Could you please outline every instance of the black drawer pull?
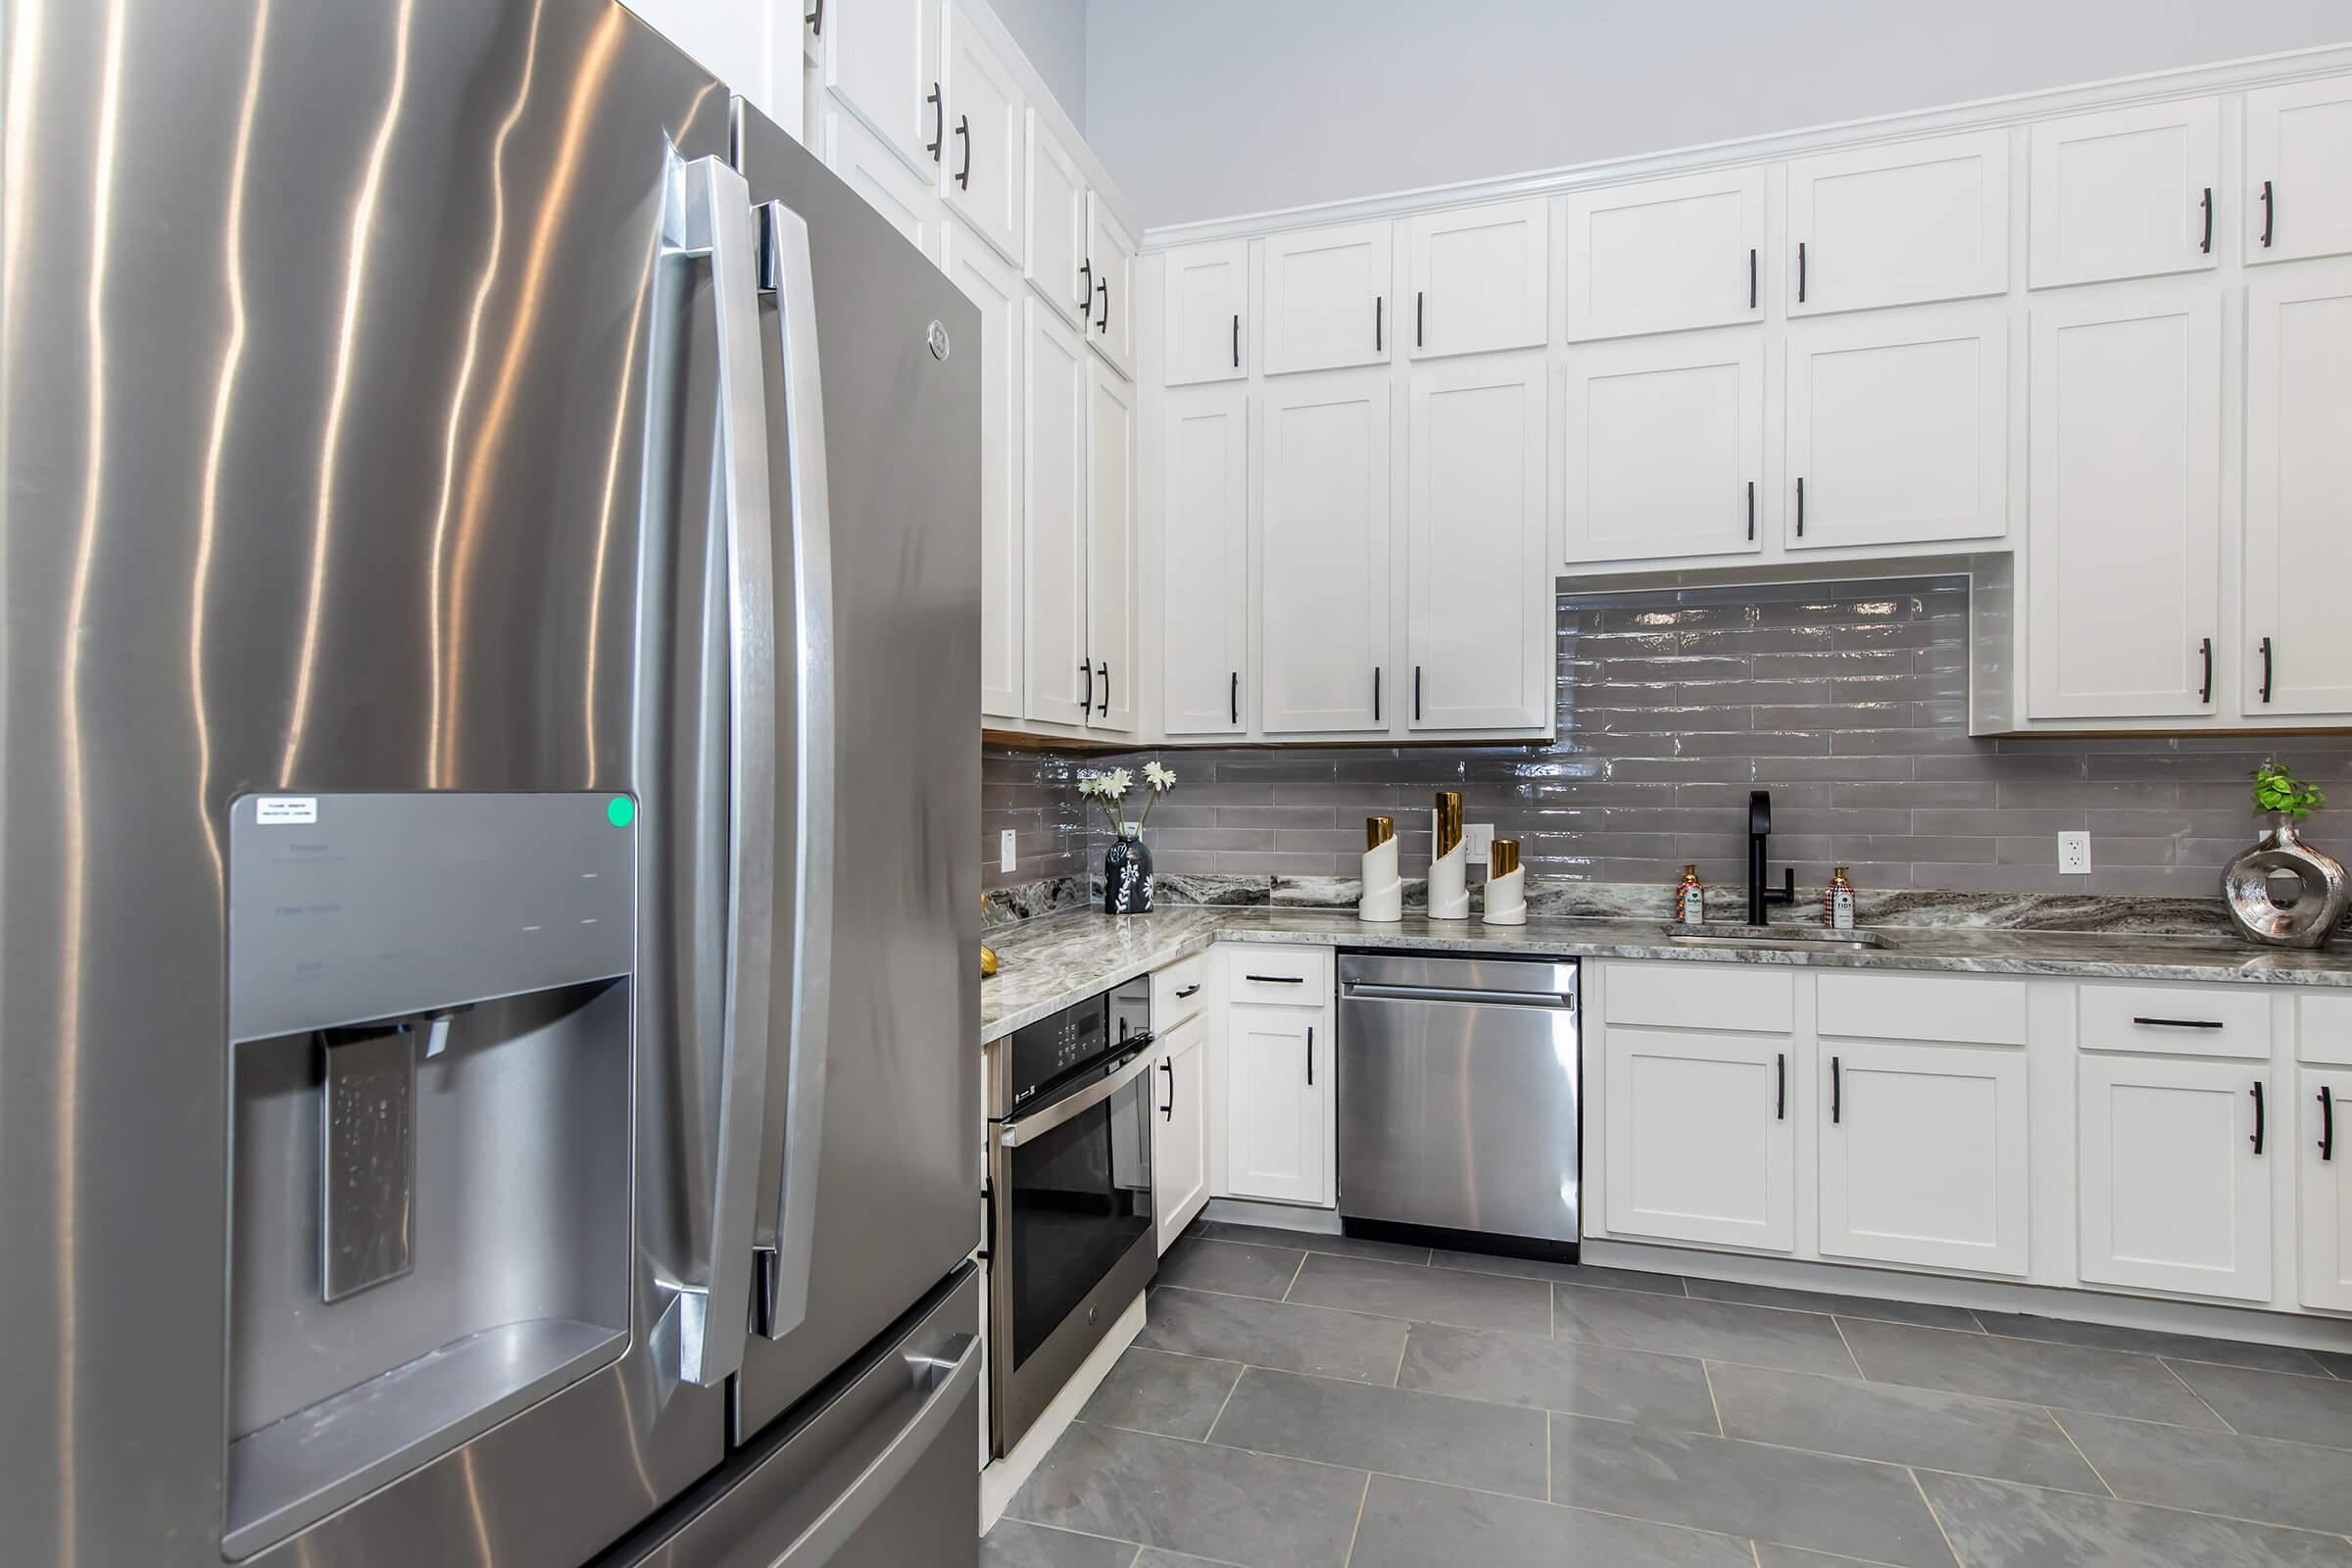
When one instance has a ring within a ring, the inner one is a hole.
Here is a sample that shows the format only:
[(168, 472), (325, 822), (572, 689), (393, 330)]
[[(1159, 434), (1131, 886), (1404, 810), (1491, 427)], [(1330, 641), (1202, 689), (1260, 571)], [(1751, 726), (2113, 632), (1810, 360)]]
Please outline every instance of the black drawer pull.
[(1172, 1121), (1174, 1099), (1174, 1079), (1172, 1059), (1163, 1059), (1160, 1068), (1167, 1076), (1167, 1099), (1163, 1110), (1163, 1121)]
[(1755, 540), (1755, 483), (1751, 480), (1746, 483), (1746, 538), (1750, 541)]
[(940, 83), (935, 81), (924, 102), (935, 109), (936, 114), (934, 137), (926, 143), (926, 151), (935, 163), (939, 162), (946, 134), (944, 112)]
[(1383, 347), (1383, 320), (1385, 306), (1385, 296), (1376, 296), (1375, 307), (1375, 352), (1380, 352)]
[(2213, 196), (2212, 187), (2204, 187), (2201, 199), (2202, 215), (2202, 235), (2199, 249), (2202, 254), (2210, 254), (2212, 247), (2213, 220)]
[(1805, 242), (1800, 241), (1798, 247), (1798, 303), (1802, 304), (1806, 301), (1807, 281), (1807, 248)]
[(1281, 976), (1250, 973), (1246, 975), (1246, 979), (1253, 983), (1300, 985), (1304, 983), (1304, 976)]
[(1748, 308), (1752, 310), (1756, 308), (1758, 303), (1758, 251), (1751, 246), (1748, 256), (1749, 286), (1748, 291)]
[(2217, 1030), (2225, 1027), (2224, 1022), (2219, 1020), (2189, 1019), (2143, 1016), (2134, 1016), (2131, 1021), (2135, 1025), (2141, 1026), (2210, 1030)]
[(1832, 1058), (1832, 1087), (1833, 1091), (1832, 1117), (1834, 1125), (1841, 1121), (1841, 1067), (1840, 1058), (1835, 1055)]
[(2261, 703), (2268, 705), (2273, 701), (2274, 669), (2273, 638), (2266, 636), (2260, 640), (2259, 650), (2261, 662), (2262, 675), (2259, 695)]
[(1313, 1083), (1314, 1029), (1311, 1025), (1306, 1029), (1305, 1044), (1305, 1053), (1306, 1084), (1311, 1087)]
[(1785, 1053), (1776, 1054), (1776, 1120), (1786, 1120), (1787, 1056)]
[(2256, 1079), (2249, 1090), (2254, 1102), (2255, 1117), (2255, 1127), (2250, 1140), (2254, 1153), (2259, 1156), (2264, 1152), (2265, 1125), (2266, 1120), (2263, 1080)]
[(2208, 705), (2212, 700), (2213, 678), (2213, 655), (2212, 638), (2201, 639), (2200, 654), (2202, 660), (2203, 673), (2199, 702)]
[(1372, 716), (1376, 724), (1381, 720), (1381, 701), (1382, 675), (1381, 668), (1376, 665), (1374, 671)]
[(1424, 325), (1425, 314), (1425, 292), (1416, 291), (1416, 302), (1415, 340), (1417, 348), (1425, 345)]
[(1239, 705), (1238, 696), (1239, 674), (1237, 669), (1231, 674), (1229, 699), (1231, 712), (1230, 723), (1239, 726)]
[(2318, 1146), (2323, 1161), (2331, 1161), (2333, 1137), (2331, 1089), (2324, 1084), (2316, 1097), (2322, 1110), (2322, 1135)]
[(2264, 217), (2260, 242), (2264, 248), (2272, 248), (2274, 237), (2275, 198), (2273, 182), (2266, 179), (2263, 183), (2261, 193)]
[(1413, 705), (1413, 715), (1416, 722), (1421, 721), (1423, 710), (1422, 689), (1422, 665), (1416, 664), (1414, 670)]
[(1232, 363), (1234, 368), (1241, 368), (1241, 317), (1237, 314), (1233, 316), (1232, 330)]
[(1200, 983), (1196, 983), (1190, 986), (1178, 989), (1175, 993), (1176, 1000), (1185, 1000), (1199, 993), (1201, 988)]
[(1795, 534), (1801, 538), (1805, 530), (1805, 479), (1799, 475), (1795, 481)]

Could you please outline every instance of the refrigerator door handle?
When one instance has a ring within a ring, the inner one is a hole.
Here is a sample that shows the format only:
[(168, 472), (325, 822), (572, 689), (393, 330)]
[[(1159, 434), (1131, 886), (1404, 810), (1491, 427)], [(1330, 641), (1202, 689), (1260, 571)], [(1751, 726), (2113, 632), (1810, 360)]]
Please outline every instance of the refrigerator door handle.
[(794, 752), (789, 768), (795, 791), (793, 880), (788, 907), (793, 950), (784, 1092), (784, 1142), (772, 1247), (761, 1247), (756, 1327), (767, 1339), (781, 1339), (805, 1322), (810, 1280), (828, 1044), (831, 923), (815, 906), (832, 886), (835, 855), (835, 674), (829, 494), (817, 323), (808, 227), (802, 217), (778, 201), (761, 208), (762, 233), (780, 326), (793, 593)]
[(757, 263), (749, 186), (722, 159), (672, 164), (677, 196), (668, 204), (663, 246), (677, 259), (709, 261), (715, 324), (718, 437), (724, 480), (721, 521), (727, 581), (728, 723), (727, 886), (717, 1120), (710, 1152), (708, 1226), (710, 1252), (702, 1280), (681, 1285), (680, 1379), (699, 1386), (715, 1386), (741, 1369), (744, 1351), (766, 1076), (766, 1040), (773, 908), (773, 584), (757, 293)]
[(982, 1342), (973, 1335), (956, 1335), (939, 1355), (907, 1354), (904, 1360), (918, 1383), (930, 1385), (915, 1415), (771, 1564), (771, 1568), (817, 1568), (830, 1562), (906, 1481), (916, 1465), (946, 1432), (979, 1378)]

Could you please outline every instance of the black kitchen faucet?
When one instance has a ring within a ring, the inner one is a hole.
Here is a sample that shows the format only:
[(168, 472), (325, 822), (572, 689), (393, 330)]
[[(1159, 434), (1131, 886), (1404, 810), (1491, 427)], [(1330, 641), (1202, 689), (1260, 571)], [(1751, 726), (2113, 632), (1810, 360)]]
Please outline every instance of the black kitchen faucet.
[(1766, 868), (1768, 840), (1771, 832), (1771, 799), (1768, 790), (1752, 791), (1749, 800), (1747, 900), (1747, 923), (1760, 926), (1767, 923), (1767, 906), (1774, 904), (1795, 905), (1793, 867), (1785, 867), (1783, 887), (1768, 889)]

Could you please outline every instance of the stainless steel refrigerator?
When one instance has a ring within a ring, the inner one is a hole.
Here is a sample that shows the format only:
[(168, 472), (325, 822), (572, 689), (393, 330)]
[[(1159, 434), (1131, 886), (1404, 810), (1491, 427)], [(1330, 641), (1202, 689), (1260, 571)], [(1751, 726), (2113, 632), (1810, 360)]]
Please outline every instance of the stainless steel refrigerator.
[(0, 1559), (72, 1568), (216, 1565), (969, 1564), (976, 1538), (977, 942), (978, 315), (933, 268), (801, 149), (610, 0), (12, 1), (0, 15)]

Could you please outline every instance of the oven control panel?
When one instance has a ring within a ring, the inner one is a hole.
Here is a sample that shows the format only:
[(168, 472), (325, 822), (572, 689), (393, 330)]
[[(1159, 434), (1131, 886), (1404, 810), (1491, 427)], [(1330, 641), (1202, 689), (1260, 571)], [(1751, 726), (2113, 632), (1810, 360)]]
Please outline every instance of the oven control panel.
[(1013, 1110), (1024, 1107), (1044, 1092), (1150, 1037), (1150, 977), (1139, 977), (1015, 1031), (1005, 1042), (1007, 1080), (1001, 1104)]

